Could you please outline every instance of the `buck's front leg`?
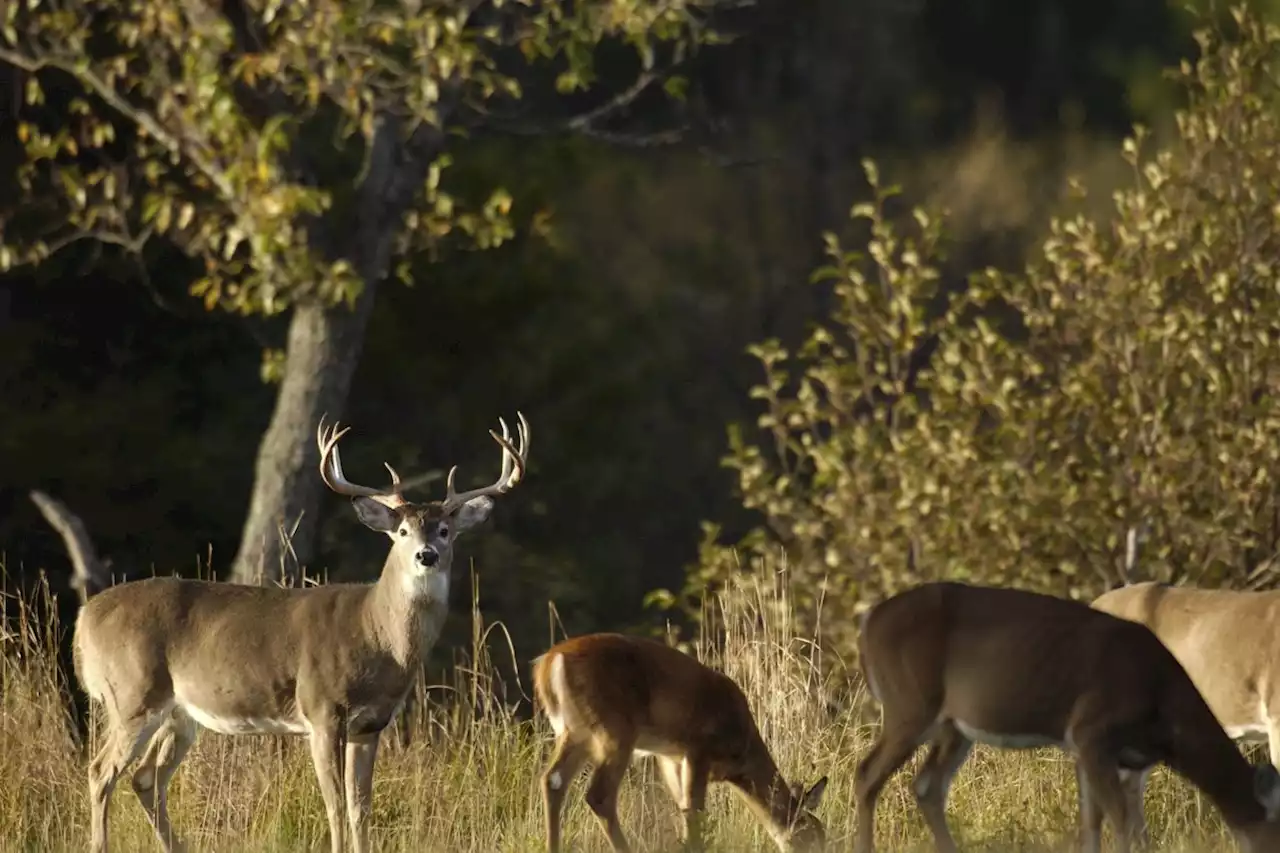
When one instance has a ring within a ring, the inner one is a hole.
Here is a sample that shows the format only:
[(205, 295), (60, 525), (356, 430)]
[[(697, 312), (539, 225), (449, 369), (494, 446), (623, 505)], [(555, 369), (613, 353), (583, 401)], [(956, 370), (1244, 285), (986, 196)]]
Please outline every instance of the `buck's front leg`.
[(312, 730), (309, 738), (313, 763), (325, 805), (330, 833), (331, 853), (343, 853), (345, 832), (343, 784), (344, 774), (343, 770), (344, 758), (342, 741), (337, 719), (335, 714), (332, 719), (326, 719), (322, 725), (312, 721)]
[(348, 742), (346, 749), (346, 764), (345, 771), (347, 818), (355, 853), (366, 853), (369, 849), (369, 817), (371, 809), (372, 782), (379, 741), (378, 735), (368, 739)]

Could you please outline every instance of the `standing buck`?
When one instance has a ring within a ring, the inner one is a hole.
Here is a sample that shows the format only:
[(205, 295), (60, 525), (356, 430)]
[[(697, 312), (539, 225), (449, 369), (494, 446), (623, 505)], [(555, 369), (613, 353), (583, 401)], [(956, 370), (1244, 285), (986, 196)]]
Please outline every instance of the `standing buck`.
[(534, 662), (534, 695), (557, 736), (554, 751), (543, 778), (548, 853), (559, 853), (561, 842), (561, 812), (566, 789), (586, 761), (595, 765), (585, 798), (616, 852), (630, 850), (617, 816), (617, 792), (634, 753), (655, 755), (666, 786), (685, 817), (686, 845), (697, 849), (701, 842), (701, 820), (708, 781), (728, 782), (767, 826), (780, 850), (823, 848), (824, 828), (814, 815), (826, 786), (825, 777), (803, 793), (794, 793), (780, 773), (759, 732), (744, 694), (733, 680), (677, 650), (652, 640), (615, 634), (591, 634), (558, 643)]
[(372, 778), (379, 736), (412, 687), (419, 663), (437, 639), (446, 615), (454, 538), (488, 518), (494, 497), (508, 492), (524, 475), (530, 432), (521, 414), (518, 449), (511, 446), (505, 422), (501, 434), (489, 432), (502, 448), (502, 473), (493, 485), (459, 494), (453, 488), (455, 468), (449, 472), (445, 501), (413, 504), (402, 496), (399, 476), (389, 467), (392, 485), (383, 491), (347, 482), (336, 444), (347, 430), (318, 428), (320, 471), (328, 488), (350, 497), (357, 516), (366, 526), (389, 535), (393, 543), (377, 582), (285, 589), (156, 577), (115, 586), (91, 598), (77, 617), (75, 639), (77, 676), (86, 693), (105, 709), (105, 741), (89, 767), (92, 851), (106, 852), (108, 804), (114, 786), (133, 761), (143, 759), (131, 782), (165, 851), (176, 847), (166, 808), (166, 787), (196, 737), (197, 725), (225, 734), (290, 734), (307, 736), (327, 814), (332, 852), (343, 850), (344, 811), (356, 851), (367, 851)]
[(882, 706), (883, 728), (877, 743), (858, 768), (855, 782), (858, 814), (856, 852), (872, 851), (874, 807), (883, 786), (925, 740), (933, 744), (913, 783), (919, 806), (941, 852), (957, 850), (945, 820), (945, 802), (950, 784), (975, 742), (1011, 749), (1057, 746), (1076, 754), (1083, 848), (1099, 851), (1103, 816), (1111, 821), (1121, 849), (1127, 850), (1138, 834), (1121, 776), (1165, 763), (1212, 799), (1243, 849), (1256, 852), (1280, 850), (1280, 774), (1270, 764), (1253, 769), (1225, 733), (1177, 660), (1147, 628), (1069, 600), (1024, 591), (932, 582), (882, 601), (865, 615), (859, 640), (862, 666), (869, 690)]
[[(1248, 742), (1267, 741), (1271, 763), (1280, 767), (1280, 591), (1255, 592), (1177, 587), (1162, 583), (1144, 582), (1124, 586), (1103, 594), (1092, 603), (1094, 608), (1149, 627), (1180, 662), (1220, 723), (1232, 738)], [(1126, 780), (1131, 800), (1141, 806), (1146, 776), (1137, 773)]]

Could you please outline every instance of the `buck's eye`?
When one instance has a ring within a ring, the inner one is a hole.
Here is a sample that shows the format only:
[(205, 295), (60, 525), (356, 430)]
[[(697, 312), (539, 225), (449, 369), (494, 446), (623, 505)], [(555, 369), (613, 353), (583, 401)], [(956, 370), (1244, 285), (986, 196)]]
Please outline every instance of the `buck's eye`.
[(408, 535), (408, 531), (407, 528), (402, 528), (399, 530), (399, 534), (402, 538), (403, 537)]
[(440, 526), (438, 533), (439, 537), (444, 538), (449, 535), (449, 528), (446, 526)]

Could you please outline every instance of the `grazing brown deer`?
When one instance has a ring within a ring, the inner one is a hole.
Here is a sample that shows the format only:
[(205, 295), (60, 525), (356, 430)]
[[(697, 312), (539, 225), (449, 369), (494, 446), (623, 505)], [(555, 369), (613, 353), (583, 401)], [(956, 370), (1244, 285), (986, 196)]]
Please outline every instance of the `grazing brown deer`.
[[(1104, 593), (1091, 604), (1096, 609), (1143, 624), (1151, 629), (1181, 664), (1228, 735), (1241, 742), (1268, 742), (1271, 763), (1280, 767), (1280, 591), (1244, 591), (1179, 587), (1161, 583), (1146, 582), (1130, 584)], [(1128, 774), (1125, 779), (1129, 798), (1141, 812), (1146, 774)]]
[(372, 779), (379, 735), (411, 689), (421, 660), (437, 639), (446, 615), (455, 537), (487, 519), (495, 497), (507, 493), (524, 475), (529, 440), (528, 425), (520, 416), (520, 448), (513, 447), (504, 422), (501, 435), (489, 431), (502, 448), (502, 473), (491, 486), (455, 493), (451, 469), (444, 501), (414, 504), (404, 498), (394, 469), (389, 489), (358, 486), (344, 479), (337, 443), (347, 430), (318, 428), (321, 475), (331, 490), (349, 496), (362, 523), (393, 540), (378, 582), (285, 589), (159, 577), (117, 585), (90, 597), (78, 616), (75, 634), (76, 671), (85, 692), (106, 711), (106, 736), (89, 769), (92, 851), (107, 851), (107, 811), (113, 787), (134, 761), (142, 760), (131, 781), (163, 849), (177, 847), (166, 810), (166, 788), (201, 726), (223, 734), (286, 734), (306, 736), (326, 808), (332, 852), (340, 853), (348, 827), (356, 852), (367, 850)]
[(1083, 603), (1027, 591), (932, 582), (891, 597), (866, 612), (860, 634), (862, 668), (871, 694), (882, 704), (883, 726), (880, 738), (856, 771), (857, 853), (872, 852), (875, 802), (884, 784), (926, 740), (933, 744), (913, 784), (919, 806), (941, 852), (957, 850), (944, 817), (949, 785), (976, 742), (1012, 749), (1056, 745), (1076, 755), (1083, 849), (1099, 851), (1103, 816), (1110, 820), (1122, 851), (1139, 836), (1121, 777), (1122, 772), (1142, 773), (1161, 762), (1204, 791), (1217, 807), (1243, 849), (1255, 852), (1280, 850), (1280, 773), (1269, 764), (1253, 769), (1228, 737), (1177, 660), (1146, 627), (1096, 610)]
[(825, 840), (823, 825), (814, 815), (826, 786), (826, 776), (802, 793), (794, 792), (783, 778), (759, 732), (745, 696), (733, 680), (675, 649), (650, 639), (605, 633), (575, 637), (557, 644), (534, 662), (534, 687), (536, 698), (557, 736), (554, 751), (543, 777), (548, 852), (558, 853), (561, 847), (561, 812), (566, 789), (585, 762), (595, 765), (585, 798), (616, 852), (631, 850), (617, 818), (617, 792), (634, 753), (655, 755), (665, 784), (685, 818), (686, 845), (696, 848), (701, 844), (701, 820), (708, 782), (726, 782), (740, 793), (782, 850), (822, 850)]

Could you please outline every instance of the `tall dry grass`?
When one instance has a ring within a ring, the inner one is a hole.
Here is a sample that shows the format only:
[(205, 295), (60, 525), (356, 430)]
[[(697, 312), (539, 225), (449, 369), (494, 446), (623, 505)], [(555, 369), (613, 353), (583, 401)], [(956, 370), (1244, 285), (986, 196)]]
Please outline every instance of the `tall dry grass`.
[[(376, 772), (373, 824), (377, 848), (385, 851), (538, 851), (542, 844), (542, 815), (538, 779), (551, 735), (543, 720), (528, 720), (527, 684), (498, 684), (493, 653), (518, 656), (522, 672), (541, 649), (512, 650), (500, 631), (484, 626), (477, 612), (472, 647), (461, 653), (454, 684), (428, 687), (412, 746), (400, 752), (385, 744)], [(782, 771), (797, 785), (826, 773), (831, 780), (821, 811), (835, 850), (849, 848), (854, 824), (852, 793), (853, 770), (877, 731), (878, 715), (864, 700), (854, 675), (795, 630), (785, 571), (762, 570), (708, 602), (718, 628), (691, 643), (691, 651), (732, 675), (743, 686)], [(23, 621), (30, 609), (10, 603), (7, 615), (11, 627), (0, 669), (0, 851), (79, 850), (87, 841), (86, 769), (67, 736), (51, 650), (53, 636)], [(324, 810), (303, 742), (278, 737), (226, 737), (204, 733), (173, 783), (170, 807), (176, 825), (193, 850), (240, 851), (327, 850)], [(1054, 750), (1004, 754), (980, 747), (956, 779), (948, 809), (954, 833), (967, 850), (1068, 850), (1074, 843), (1076, 796), (1072, 765)], [(1152, 836), (1164, 850), (1230, 849), (1216, 812), (1181, 781), (1158, 769), (1147, 792)], [(622, 793), (623, 823), (640, 850), (671, 850), (678, 841), (678, 816), (647, 762), (636, 761)], [(931, 849), (908, 787), (911, 765), (885, 789), (878, 814), (878, 840), (882, 851)], [(709, 838), (714, 850), (763, 851), (773, 848), (748, 811), (718, 785), (709, 796)], [(111, 834), (114, 850), (155, 850), (140, 808), (124, 780), (113, 799)], [(566, 840), (573, 850), (605, 851), (604, 839), (583, 804), (579, 781), (566, 808)], [(495, 694), (518, 700), (493, 701)]]

